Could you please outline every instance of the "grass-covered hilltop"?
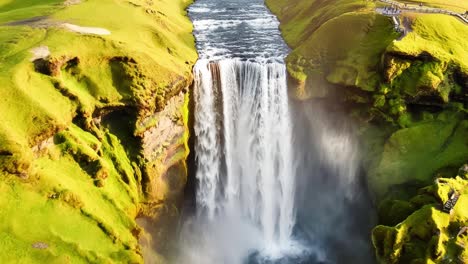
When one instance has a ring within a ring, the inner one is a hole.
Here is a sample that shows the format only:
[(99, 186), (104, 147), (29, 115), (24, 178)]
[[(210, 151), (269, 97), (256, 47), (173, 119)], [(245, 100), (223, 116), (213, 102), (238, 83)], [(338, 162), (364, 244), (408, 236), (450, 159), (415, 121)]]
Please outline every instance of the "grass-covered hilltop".
[[(326, 99), (335, 104), (343, 105), (361, 124), (360, 134), (368, 186), (378, 207), (379, 225), (374, 229), (372, 238), (377, 257), (381, 263), (468, 263), (468, 183), (466, 162), (468, 157), (468, 25), (462, 18), (441, 12), (449, 11), (464, 14), (468, 7), (468, 1), (439, 1), (435, 0), (394, 2), (354, 0), (267, 0), (268, 7), (280, 18), (282, 34), (292, 50), (287, 60), (292, 96), (300, 100)], [(426, 14), (420, 9), (438, 8), (437, 13)]]
[(151, 240), (135, 221), (151, 222), (153, 226), (163, 225), (160, 215), (167, 217), (177, 215), (176, 205), (186, 181), (188, 97), (187, 89), (192, 81), (191, 69), (197, 57), (191, 32), (192, 26), (186, 15), (185, 9), (191, 2), (187, 0), (0, 0), (0, 250), (0, 263), (143, 263), (143, 255), (156, 261), (160, 258), (156, 254), (144, 253), (139, 241), (153, 248), (164, 249), (164, 231)]

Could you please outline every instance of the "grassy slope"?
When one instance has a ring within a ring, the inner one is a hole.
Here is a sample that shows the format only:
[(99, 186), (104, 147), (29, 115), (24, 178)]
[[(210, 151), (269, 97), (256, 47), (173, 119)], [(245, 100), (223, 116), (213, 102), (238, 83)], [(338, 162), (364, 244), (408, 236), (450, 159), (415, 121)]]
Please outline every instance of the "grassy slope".
[[(403, 176), (395, 177), (395, 172), (413, 180), (431, 180), (435, 172), (444, 166), (444, 162), (439, 163), (423, 173), (410, 176), (414, 170), (420, 172), (419, 167), (430, 159), (429, 155), (420, 155), (420, 151), (426, 148), (426, 142), (434, 142), (434, 146), (438, 146), (440, 142), (446, 142), (439, 151), (444, 154), (446, 149), (456, 149), (449, 156), (458, 162), (468, 159), (465, 141), (451, 141), (450, 134), (446, 132), (442, 138), (431, 138), (438, 133), (427, 133), (425, 142), (412, 142), (413, 146), (405, 151), (406, 157), (415, 157), (412, 162), (394, 162), (395, 157), (401, 156), (401, 149), (406, 148), (398, 137), (415, 137), (426, 123), (437, 123), (437, 112), (447, 111), (445, 115), (455, 115), (457, 124), (467, 116), (463, 104), (466, 100), (468, 68), (468, 44), (464, 40), (468, 35), (468, 27), (453, 17), (442, 15), (417, 15), (411, 14), (406, 17), (413, 30), (400, 40), (395, 39), (400, 35), (394, 32), (390, 19), (372, 12), (375, 7), (373, 2), (354, 0), (341, 1), (337, 0), (296, 1), (272, 0), (267, 2), (272, 11), (278, 15), (284, 37), (293, 50), (287, 59), (289, 73), (298, 85), (292, 91), (298, 99), (305, 99), (319, 97), (335, 97), (348, 104), (352, 102), (355, 115), (367, 120), (373, 120), (379, 126), (389, 126), (395, 134), (391, 137), (392, 132), (383, 135), (388, 143), (380, 144), (378, 150), (370, 148), (374, 152), (370, 185), (379, 196), (383, 195), (391, 185), (401, 183)], [(447, 126), (433, 131), (451, 131), (451, 122), (446, 122)], [(397, 128), (404, 128), (405, 132), (396, 133)], [(462, 135), (466, 135), (466, 129), (461, 130)]]
[[(267, 4), (280, 20), (284, 38), (293, 50), (287, 59), (288, 70), (293, 80), (293, 97), (304, 100), (319, 97), (334, 98), (334, 102), (344, 103), (350, 107), (350, 112), (362, 122), (363, 161), (367, 169), (369, 186), (379, 203), (379, 221), (389, 226), (378, 226), (374, 232), (374, 241), (381, 263), (409, 263), (414, 260), (421, 261), (413, 263), (440, 263), (446, 255), (448, 263), (456, 257), (466, 262), (466, 251), (456, 244), (466, 243), (466, 235), (453, 239), (453, 234), (468, 223), (466, 213), (450, 217), (436, 209), (448, 198), (446, 193), (430, 206), (417, 211), (420, 201), (411, 198), (418, 193), (418, 189), (433, 182), (435, 178), (453, 176), (460, 165), (468, 161), (468, 128), (466, 107), (468, 84), (468, 44), (464, 39), (468, 38), (468, 27), (453, 17), (441, 15), (424, 15), (408, 14), (403, 18), (413, 30), (400, 40), (396, 40), (399, 36), (394, 30), (390, 19), (373, 13), (374, 3), (360, 0), (325, 0), (305, 1), (267, 0)], [(467, 207), (461, 197), (454, 214)], [(417, 227), (422, 221), (427, 221), (428, 225)], [(432, 235), (441, 232), (440, 238)], [(459, 179), (465, 185), (467, 180)]]
[[(0, 220), (0, 263), (92, 263), (133, 263), (142, 261), (136, 234), (140, 231), (133, 221), (140, 209), (139, 202), (143, 201), (140, 173), (128, 148), (114, 135), (104, 128), (92, 124), (91, 119), (96, 110), (111, 107), (127, 106), (135, 109), (141, 117), (161, 107), (165, 99), (172, 95), (173, 83), (190, 78), (191, 66), (196, 59), (190, 21), (186, 18), (184, 8), (190, 3), (184, 0), (172, 1), (151, 1), (89, 0), (77, 5), (63, 7), (62, 1), (44, 0), (14, 1), (0, 0), (0, 7), (0, 107), (0, 189), (2, 190)], [(5, 23), (46, 15), (51, 26), (63, 21), (80, 25), (106, 28), (113, 33), (108, 36), (83, 35), (66, 31), (55, 26), (40, 28), (27, 25), (9, 25)], [(58, 61), (64, 64), (58, 74), (51, 76), (35, 72), (30, 49), (46, 44), (51, 52), (49, 61)], [(47, 249), (37, 249), (32, 246), (39, 242), (47, 243)], [(46, 148), (33, 147), (50, 137)], [(79, 64), (74, 65), (72, 59), (78, 57)]]
[(449, 10), (460, 13), (464, 13), (464, 12), (468, 11), (468, 2), (464, 1), (454, 0), (400, 0), (399, 2), (417, 5), (419, 5), (419, 3), (422, 3), (426, 6), (441, 8)]
[[(373, 90), (378, 78), (377, 69), (380, 61), (379, 56), (385, 48), (396, 36), (392, 31), (391, 24), (389, 20), (373, 12), (375, 4), (371, 2), (356, 0), (343, 0), (325, 1), (319, 0), (306, 2), (297, 0), (291, 2), (271, 0), (267, 2), (273, 12), (277, 14), (281, 22), (281, 30), (286, 41), (294, 50), (287, 59), (288, 69), (292, 76), (306, 85), (295, 93), (298, 98), (324, 97), (329, 94), (328, 84), (330, 80), (335, 83), (346, 82), (346, 85), (359, 85), (366, 90)], [(365, 57), (358, 55), (363, 53), (370, 54)]]

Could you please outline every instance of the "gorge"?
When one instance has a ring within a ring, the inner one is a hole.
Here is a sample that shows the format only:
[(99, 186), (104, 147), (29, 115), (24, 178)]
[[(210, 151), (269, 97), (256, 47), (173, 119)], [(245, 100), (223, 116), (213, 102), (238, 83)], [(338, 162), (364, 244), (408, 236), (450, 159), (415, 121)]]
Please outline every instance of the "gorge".
[[(357, 146), (350, 126), (337, 127), (330, 121), (340, 116), (332, 118), (319, 105), (312, 108), (289, 101), (285, 58), (289, 50), (282, 39), (278, 27), (279, 23), (261, 1), (227, 1), (199, 0), (188, 9), (193, 23), (199, 58), (194, 68), (194, 125), (196, 172), (196, 212), (186, 220), (182, 227), (180, 253), (183, 257), (174, 262), (195, 263), (331, 263), (349, 261), (372, 264), (369, 242), (365, 239), (370, 235), (371, 221), (358, 223), (351, 220), (359, 215), (363, 219), (372, 219), (373, 210), (365, 198), (365, 185), (359, 184), (359, 163)], [(347, 238), (336, 238), (337, 233)], [(343, 115), (340, 121), (347, 123)], [(362, 210), (357, 213), (357, 206)]]
[[(468, 4), (458, 0), (384, 1), (350, 0), (109, 0), (0, 0), (0, 233), (0, 263), (236, 263), (251, 264), (396, 263), (468, 263), (468, 221), (468, 27), (463, 21)], [(420, 12), (428, 9), (445, 11), (432, 14)]]

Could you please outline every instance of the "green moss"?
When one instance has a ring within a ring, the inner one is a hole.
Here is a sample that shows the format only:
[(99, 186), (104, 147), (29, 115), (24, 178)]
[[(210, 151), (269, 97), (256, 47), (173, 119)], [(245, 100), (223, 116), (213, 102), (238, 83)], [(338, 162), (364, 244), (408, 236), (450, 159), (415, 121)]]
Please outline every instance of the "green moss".
[(379, 222), (385, 225), (395, 225), (401, 222), (409, 216), (409, 215), (415, 211), (414, 206), (410, 203), (406, 201), (398, 200), (388, 200), (381, 203), (378, 210), (379, 212)]
[(381, 197), (388, 191), (390, 186), (404, 183), (413, 180), (429, 183), (433, 178), (438, 170), (448, 166), (458, 166), (464, 162), (468, 157), (466, 136), (468, 133), (468, 123), (465, 121), (458, 121), (457, 116), (453, 115), (449, 120), (435, 120), (415, 125), (411, 127), (399, 130), (392, 135), (385, 143), (382, 155), (370, 171), (368, 180), (370, 184), (371, 189)]
[[(464, 261), (466, 258), (466, 250), (463, 246), (466, 242), (467, 236), (463, 234), (462, 229), (468, 222), (468, 215), (466, 212), (466, 200), (468, 182), (460, 177), (450, 179), (441, 178), (433, 185), (420, 190), (426, 198), (419, 195), (411, 199), (410, 203), (413, 207), (411, 212), (410, 207), (404, 206), (409, 210), (401, 210), (404, 208), (393, 210), (394, 214), (402, 219), (397, 223), (388, 223), (392, 226), (377, 226), (373, 231), (373, 243), (376, 248), (377, 254), (381, 263), (453, 263), (457, 261)], [(449, 195), (454, 191), (459, 195), (458, 201), (450, 212), (441, 211), (439, 208), (449, 200)], [(387, 208), (386, 204), (400, 205), (409, 203), (402, 201), (389, 201), (381, 205)], [(417, 209), (414, 204), (423, 200), (432, 204), (423, 205), (421, 209)]]
[(300, 82), (305, 82), (307, 78), (307, 76), (304, 72), (304, 68), (299, 66), (292, 66), (287, 68), (288, 74), (297, 81)]

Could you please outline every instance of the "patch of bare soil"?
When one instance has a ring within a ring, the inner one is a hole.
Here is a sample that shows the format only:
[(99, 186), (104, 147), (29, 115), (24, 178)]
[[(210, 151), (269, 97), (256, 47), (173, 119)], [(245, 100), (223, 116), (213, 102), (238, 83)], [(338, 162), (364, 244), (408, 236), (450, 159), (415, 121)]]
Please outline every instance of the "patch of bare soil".
[(64, 3), (65, 6), (76, 5), (81, 3), (83, 1), (79, 0), (66, 0)]
[(48, 47), (43, 45), (32, 49), (29, 51), (33, 54), (33, 58), (32, 56), (31, 61), (34, 61), (38, 59), (43, 59), (47, 58), (50, 54), (49, 48)]

